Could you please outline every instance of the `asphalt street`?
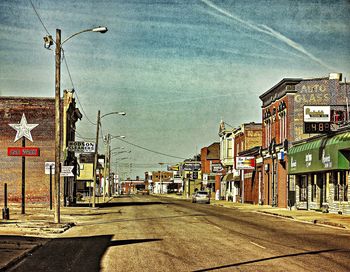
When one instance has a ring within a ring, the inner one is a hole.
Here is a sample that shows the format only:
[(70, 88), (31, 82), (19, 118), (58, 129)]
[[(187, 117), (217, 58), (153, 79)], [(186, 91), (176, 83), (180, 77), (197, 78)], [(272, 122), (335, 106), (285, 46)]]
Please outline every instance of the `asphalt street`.
[(350, 271), (350, 231), (308, 224), (245, 210), (192, 203), (186, 200), (136, 195), (117, 199), (87, 215), (76, 214), (76, 226), (54, 239), (50, 239), (32, 254), (10, 270), (12, 271)]

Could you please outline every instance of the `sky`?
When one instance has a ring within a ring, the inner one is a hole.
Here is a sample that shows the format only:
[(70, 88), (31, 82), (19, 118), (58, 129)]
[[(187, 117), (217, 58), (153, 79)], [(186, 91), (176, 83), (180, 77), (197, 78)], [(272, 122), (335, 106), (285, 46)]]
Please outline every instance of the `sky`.
[[(98, 109), (103, 114), (115, 111), (126, 111), (126, 116), (110, 115), (101, 119), (101, 136), (108, 134), (125, 136), (124, 142), (116, 137), (111, 143), (114, 152), (129, 151), (112, 155), (112, 169), (144, 178), (144, 171), (165, 170), (165, 165), (182, 161), (199, 153), (201, 148), (219, 141), (218, 134), (220, 119), (234, 127), (247, 122), (261, 122), (261, 102), (258, 97), (284, 78), (300, 78), (323, 77), (332, 72), (342, 72), (344, 77), (350, 78), (350, 1), (306, 0), (302, 1), (270, 0), (246, 1), (242, 0), (163, 0), (112, 0), (108, 1), (70, 0), (53, 1), (49, 0), (0, 0), (0, 96), (15, 96), (55, 97), (55, 67), (54, 46), (49, 50), (44, 48), (43, 37), (50, 34), (55, 39), (56, 29), (62, 29), (62, 40), (79, 31), (99, 26), (108, 26), (108, 32), (104, 34), (88, 32), (76, 36), (63, 45), (65, 59), (62, 63), (61, 90), (74, 88), (79, 101), (77, 105), (83, 114), (83, 118), (77, 125), (77, 140), (91, 141), (96, 135), (96, 121)], [(101, 140), (99, 152), (105, 151)]]

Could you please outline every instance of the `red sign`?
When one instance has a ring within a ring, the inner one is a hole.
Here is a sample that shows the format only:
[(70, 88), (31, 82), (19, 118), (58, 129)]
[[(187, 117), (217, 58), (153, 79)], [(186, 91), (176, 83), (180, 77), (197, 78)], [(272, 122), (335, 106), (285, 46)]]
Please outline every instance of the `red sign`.
[(8, 153), (7, 151), (8, 156), (40, 156), (40, 149), (36, 147), (8, 147)]

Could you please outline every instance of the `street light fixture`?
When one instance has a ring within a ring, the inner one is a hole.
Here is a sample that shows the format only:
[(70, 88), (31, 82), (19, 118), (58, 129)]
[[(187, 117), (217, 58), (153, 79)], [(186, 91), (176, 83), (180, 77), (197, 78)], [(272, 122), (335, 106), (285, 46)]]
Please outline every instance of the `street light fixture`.
[[(98, 147), (99, 133), (99, 129), (101, 121), (101, 119), (109, 115), (111, 115), (113, 114), (125, 116), (127, 114), (124, 112), (116, 112), (118, 111), (107, 113), (101, 116), (100, 114), (100, 110), (98, 110), (97, 119), (96, 141), (95, 146), (95, 155), (93, 169), (94, 180), (93, 187), (93, 194), (92, 207), (95, 208), (96, 198), (96, 172), (98, 160)], [(109, 141), (114, 138), (125, 138), (125, 136), (111, 136), (109, 133), (107, 139), (107, 144), (109, 144)], [(105, 160), (106, 162), (106, 157)], [(105, 176), (104, 179), (105, 181)]]
[[(60, 173), (60, 169), (61, 137), (61, 126), (60, 121), (61, 117), (60, 108), (60, 92), (61, 70), (61, 48), (62, 44), (66, 42), (70, 39), (79, 34), (85, 32), (97, 32), (104, 33), (108, 31), (107, 27), (99, 27), (97, 28), (87, 29), (76, 33), (70, 36), (61, 43), (61, 29), (56, 29), (56, 36), (55, 61), (55, 163), (56, 167), (55, 176), (55, 184), (54, 188), (56, 201), (55, 199), (54, 223), (60, 223)], [(48, 49), (52, 43), (52, 42), (48, 41)], [(47, 41), (43, 40), (47, 43)]]

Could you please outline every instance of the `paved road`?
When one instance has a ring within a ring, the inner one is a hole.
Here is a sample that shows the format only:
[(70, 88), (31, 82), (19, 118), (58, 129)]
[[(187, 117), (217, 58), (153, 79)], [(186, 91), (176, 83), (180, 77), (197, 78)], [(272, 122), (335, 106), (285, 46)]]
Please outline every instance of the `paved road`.
[(76, 215), (78, 225), (56, 239), (51, 240), (15, 267), (12, 271), (350, 271), (350, 232), (342, 230), (302, 223), (247, 211), (200, 204), (195, 204), (182, 200), (137, 195), (132, 197), (116, 199), (107, 206), (85, 217)]

